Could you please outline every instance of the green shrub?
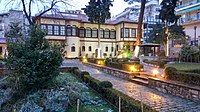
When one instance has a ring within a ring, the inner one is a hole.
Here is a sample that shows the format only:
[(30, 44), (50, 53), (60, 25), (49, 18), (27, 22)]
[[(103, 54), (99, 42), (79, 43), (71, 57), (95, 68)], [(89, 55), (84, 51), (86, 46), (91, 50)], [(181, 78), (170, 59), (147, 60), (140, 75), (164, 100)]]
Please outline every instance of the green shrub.
[(172, 80), (179, 81), (184, 83), (196, 85), (200, 86), (200, 74), (196, 73), (192, 73), (188, 72), (177, 71), (175, 68), (171, 67), (167, 67), (166, 69), (165, 67), (164, 73), (166, 78), (170, 80)]
[(29, 38), (24, 37), (22, 32), (22, 28), (18, 27), (18, 24), (14, 24), (10, 26), (11, 30), (6, 34), (7, 39), (8, 53), (9, 51), (8, 56), (6, 64), (8, 69), (14, 73), (16, 77), (15, 83), (16, 87), (15, 86), (16, 91), (20, 92), (23, 94), (27, 92), (29, 92), (33, 90), (36, 90), (47, 87), (48, 82), (51, 82), (52, 79), (58, 75), (59, 75), (59, 68), (62, 63), (63, 58), (62, 57), (62, 48), (61, 46), (56, 44), (52, 45), (45, 39), (46, 33), (37, 26), (31, 26), (29, 34)]
[(107, 81), (103, 81), (99, 83), (99, 86), (103, 88), (112, 88), (113, 86), (111, 82)]
[(166, 67), (164, 70), (164, 74), (166, 78), (170, 78), (170, 76), (172, 76), (175, 72), (176, 70), (177, 72), (177, 69), (172, 67)]

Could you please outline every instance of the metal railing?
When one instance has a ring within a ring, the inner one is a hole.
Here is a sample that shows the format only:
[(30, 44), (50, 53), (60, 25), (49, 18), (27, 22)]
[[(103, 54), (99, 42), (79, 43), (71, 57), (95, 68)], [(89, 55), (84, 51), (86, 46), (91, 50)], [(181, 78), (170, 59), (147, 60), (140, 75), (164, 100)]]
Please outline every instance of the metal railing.
[(178, 9), (189, 6), (190, 5), (197, 4), (195, 3), (200, 3), (200, 0), (188, 0), (188, 1), (183, 3), (183, 4), (177, 6), (177, 10)]

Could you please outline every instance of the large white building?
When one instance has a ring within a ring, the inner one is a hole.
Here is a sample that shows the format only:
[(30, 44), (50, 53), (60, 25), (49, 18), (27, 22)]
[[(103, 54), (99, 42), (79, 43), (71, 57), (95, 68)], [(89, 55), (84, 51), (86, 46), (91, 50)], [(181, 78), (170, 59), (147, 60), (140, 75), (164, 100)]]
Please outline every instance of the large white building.
[(52, 42), (64, 43), (66, 45), (65, 50), (66, 51), (65, 56), (67, 58), (75, 58), (80, 56), (97, 57), (98, 41), (97, 35), (99, 33), (101, 34), (100, 44), (101, 50), (101, 54), (107, 55), (106, 57), (114, 56), (118, 55), (123, 47), (123, 45), (128, 44), (131, 48), (129, 49), (133, 51), (135, 45), (136, 39), (136, 35), (138, 23), (126, 18), (126, 19), (107, 20), (104, 25), (103, 23), (101, 26), (100, 32), (97, 31), (98, 25), (99, 24), (89, 22), (88, 17), (84, 14), (81, 13), (81, 11), (77, 10), (76, 11), (72, 10), (66, 10), (68, 11), (58, 13), (56, 14), (46, 14), (41, 17), (37, 20), (37, 24), (38, 24), (44, 29), (47, 31), (47, 35), (45, 38)]

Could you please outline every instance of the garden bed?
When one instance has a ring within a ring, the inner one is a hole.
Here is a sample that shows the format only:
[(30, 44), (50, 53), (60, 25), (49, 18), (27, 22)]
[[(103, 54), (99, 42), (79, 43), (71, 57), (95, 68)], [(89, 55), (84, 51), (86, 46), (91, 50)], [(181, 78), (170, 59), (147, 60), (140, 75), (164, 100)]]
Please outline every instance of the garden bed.
[[(112, 83), (111, 83), (107, 81), (102, 81), (102, 82), (90, 76), (91, 75), (87, 72), (81, 72), (79, 69), (75, 68), (65, 68), (67, 69), (72, 73), (73, 73), (83, 81), (89, 85), (89, 87), (93, 88), (95, 91), (102, 95), (102, 97), (103, 97), (117, 107), (118, 107), (119, 101), (119, 97), (121, 97), (121, 111), (124, 112), (141, 112), (141, 102), (137, 100), (133, 99), (127, 95), (123, 94), (123, 93), (112, 88)], [(143, 105), (144, 112), (156, 112), (155, 110), (151, 109), (152, 108), (144, 104)]]
[[(47, 112), (45, 111), (52, 112), (76, 112), (77, 100), (78, 99), (80, 99), (80, 112), (116, 112), (115, 108), (100, 97), (92, 90), (89, 88), (83, 83), (73, 75), (69, 73), (61, 73), (51, 82), (54, 84), (49, 85), (48, 89), (43, 89), (36, 92), (30, 94), (25, 97), (18, 100), (11, 105), (7, 104), (0, 103), (0, 107), (3, 106), (0, 111), (10, 111), (15, 110), (18, 112), (20, 111), (25, 112), (34, 112), (32, 111), (39, 112)], [(3, 92), (3, 89), (1, 88), (2, 91), (0, 91), (1, 92)], [(4, 96), (0, 96), (2, 98), (4, 98)], [(4, 94), (0, 94), (1, 95), (6, 95)], [(15, 108), (12, 106), (15, 105)]]

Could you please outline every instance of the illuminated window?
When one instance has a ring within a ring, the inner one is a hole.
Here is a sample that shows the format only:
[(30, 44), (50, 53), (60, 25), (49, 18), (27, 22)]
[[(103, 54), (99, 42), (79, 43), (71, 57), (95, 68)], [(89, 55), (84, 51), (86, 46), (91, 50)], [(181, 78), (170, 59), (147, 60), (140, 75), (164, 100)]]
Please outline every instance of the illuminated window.
[(54, 26), (54, 35), (59, 35), (59, 26)]
[(65, 26), (60, 26), (60, 35), (65, 35)]
[(48, 35), (52, 35), (53, 33), (53, 26), (52, 25), (48, 25), (47, 29), (48, 27)]

